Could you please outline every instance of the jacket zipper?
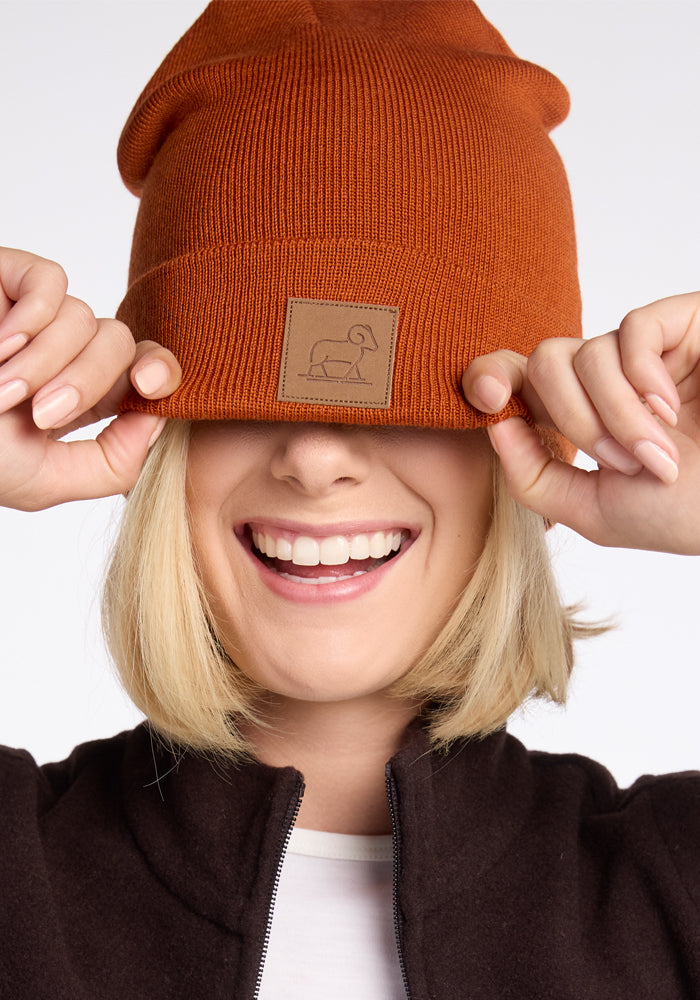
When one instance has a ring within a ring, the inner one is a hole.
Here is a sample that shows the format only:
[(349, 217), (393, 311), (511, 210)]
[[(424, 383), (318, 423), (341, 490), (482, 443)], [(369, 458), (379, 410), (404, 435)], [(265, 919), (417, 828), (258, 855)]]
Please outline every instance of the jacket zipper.
[(285, 830), (281, 851), (279, 857), (268, 908), (266, 928), (261, 951), (255, 988), (252, 1000), (258, 1000), (261, 987), (264, 967), (268, 949), (275, 904), (283, 865), (291, 836), (300, 808), (305, 786), (301, 783), (298, 792), (293, 814)]
[(402, 943), (402, 937), (399, 917), (398, 896), (400, 853), (398, 823), (396, 807), (396, 793), (390, 764), (387, 763), (385, 772), (386, 778), (386, 789), (390, 812), (392, 829), (393, 867), (393, 908), (395, 936), (400, 968), (405, 992), (407, 1000), (411, 1000), (411, 996), (405, 964)]

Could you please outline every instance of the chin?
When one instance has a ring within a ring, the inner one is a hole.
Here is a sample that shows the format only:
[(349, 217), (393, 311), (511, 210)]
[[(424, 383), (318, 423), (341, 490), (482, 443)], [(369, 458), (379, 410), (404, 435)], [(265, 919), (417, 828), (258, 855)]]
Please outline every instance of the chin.
[[(405, 673), (405, 669), (387, 665), (383, 670), (377, 663), (376, 654), (359, 659), (356, 655), (349, 661), (331, 653), (327, 656), (320, 655), (316, 648), (311, 659), (307, 654), (298, 658), (287, 654), (281, 662), (270, 662), (263, 664), (258, 656), (254, 666), (248, 666), (237, 661), (239, 668), (267, 691), (280, 698), (318, 703), (340, 702), (369, 697), (384, 692)], [(372, 665), (371, 676), (368, 672), (368, 664)]]

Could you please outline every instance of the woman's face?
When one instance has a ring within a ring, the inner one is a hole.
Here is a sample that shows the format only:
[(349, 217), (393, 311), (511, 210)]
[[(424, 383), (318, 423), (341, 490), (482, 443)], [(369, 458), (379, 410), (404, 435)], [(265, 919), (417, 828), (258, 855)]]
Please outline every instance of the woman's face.
[(490, 518), (492, 486), (490, 445), (484, 431), (446, 431), (406, 428), (370, 428), (324, 424), (223, 422), (194, 424), (189, 454), (187, 492), (198, 566), (227, 651), (244, 673), (282, 697), (318, 701), (340, 701), (380, 692), (406, 672), (433, 642), (467, 583), (482, 549)]

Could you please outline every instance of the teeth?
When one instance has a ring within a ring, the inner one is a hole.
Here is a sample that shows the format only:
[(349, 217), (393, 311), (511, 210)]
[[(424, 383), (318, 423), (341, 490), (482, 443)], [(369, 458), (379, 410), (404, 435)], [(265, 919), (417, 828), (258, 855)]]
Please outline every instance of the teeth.
[(360, 560), (370, 558), (370, 550), (369, 537), (365, 534), (360, 534), (355, 536), (351, 539), (349, 548), (350, 554), (350, 558)]
[(347, 538), (340, 536), (329, 536), (322, 539), (320, 545), (320, 563), (323, 565), (342, 565), (348, 562), (350, 555), (350, 547)]
[(320, 547), (318, 541), (308, 536), (297, 536), (294, 541), (292, 547), (292, 562), (297, 565), (310, 566), (314, 566), (319, 564), (320, 556)]
[[(298, 535), (291, 541), (285, 537), (276, 538), (268, 533), (252, 530), (252, 539), (255, 547), (270, 558), (286, 561), (301, 566), (332, 565), (336, 566), (343, 565), (350, 560), (363, 560), (369, 558), (384, 558), (400, 548), (403, 534), (399, 531), (377, 532), (369, 534), (361, 533), (349, 537), (343, 536), (327, 536), (317, 539), (308, 536)], [(332, 578), (318, 578), (324, 582), (330, 582)]]
[(281, 538), (277, 540), (276, 551), (276, 558), (285, 561), (291, 561), (293, 557), (293, 548), (292, 543), (287, 539)]
[(370, 556), (373, 558), (381, 558), (387, 555), (390, 550), (391, 552), (390, 546), (387, 550), (387, 536), (382, 532), (374, 532), (369, 538)]

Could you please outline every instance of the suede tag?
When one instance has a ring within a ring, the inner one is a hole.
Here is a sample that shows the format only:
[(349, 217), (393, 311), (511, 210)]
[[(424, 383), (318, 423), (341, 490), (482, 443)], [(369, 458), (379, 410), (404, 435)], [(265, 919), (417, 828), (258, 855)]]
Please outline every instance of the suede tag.
[(395, 341), (399, 310), (395, 307), (334, 301), (289, 298), (288, 302), (277, 399), (281, 401), (387, 409), (390, 405)]

